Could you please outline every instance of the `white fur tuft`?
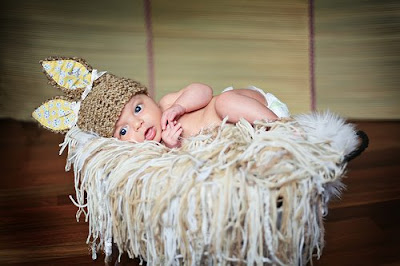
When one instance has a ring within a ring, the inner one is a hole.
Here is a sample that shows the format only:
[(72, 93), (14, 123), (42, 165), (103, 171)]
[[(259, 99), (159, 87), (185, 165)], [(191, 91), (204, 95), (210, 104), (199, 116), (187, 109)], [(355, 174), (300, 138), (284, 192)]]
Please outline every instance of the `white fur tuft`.
[(323, 112), (318, 112), (310, 114), (304, 114), (298, 115), (294, 117), (299, 123), (304, 130), (308, 133), (310, 138), (314, 138), (323, 141), (330, 141), (332, 147), (338, 151), (342, 151), (346, 155), (350, 153), (356, 149), (359, 141), (358, 140), (357, 133), (353, 124), (345, 123), (345, 119), (336, 114), (329, 111)]

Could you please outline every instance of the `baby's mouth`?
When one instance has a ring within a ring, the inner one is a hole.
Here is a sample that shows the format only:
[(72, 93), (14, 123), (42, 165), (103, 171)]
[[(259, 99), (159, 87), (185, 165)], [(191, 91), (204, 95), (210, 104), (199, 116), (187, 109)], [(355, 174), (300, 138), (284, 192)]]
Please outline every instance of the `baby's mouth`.
[(145, 139), (148, 140), (152, 140), (154, 139), (156, 135), (156, 131), (155, 127), (152, 127), (148, 128), (145, 132)]

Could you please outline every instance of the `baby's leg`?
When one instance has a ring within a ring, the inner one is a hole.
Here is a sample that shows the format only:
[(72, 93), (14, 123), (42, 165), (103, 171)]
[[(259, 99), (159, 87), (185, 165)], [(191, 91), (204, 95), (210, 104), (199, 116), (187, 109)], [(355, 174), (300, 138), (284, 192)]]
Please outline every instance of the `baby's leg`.
[(234, 123), (238, 122), (241, 117), (252, 123), (256, 120), (275, 120), (279, 118), (266, 106), (267, 104), (264, 96), (260, 93), (256, 91), (248, 89), (237, 89), (224, 92), (216, 97), (215, 108), (217, 113), (222, 119), (228, 116), (228, 122)]

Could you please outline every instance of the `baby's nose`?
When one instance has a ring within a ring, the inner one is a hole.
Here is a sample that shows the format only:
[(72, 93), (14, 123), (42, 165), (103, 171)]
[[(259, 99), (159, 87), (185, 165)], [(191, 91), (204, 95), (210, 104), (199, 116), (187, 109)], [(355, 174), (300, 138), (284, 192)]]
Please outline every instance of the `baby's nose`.
[(138, 119), (134, 121), (134, 127), (136, 131), (138, 131), (142, 125), (144, 121), (142, 119)]

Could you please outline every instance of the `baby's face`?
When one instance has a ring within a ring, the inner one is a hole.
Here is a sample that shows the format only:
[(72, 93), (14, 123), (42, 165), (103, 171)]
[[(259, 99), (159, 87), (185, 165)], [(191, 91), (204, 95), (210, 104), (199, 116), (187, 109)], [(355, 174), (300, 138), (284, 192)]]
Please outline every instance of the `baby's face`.
[(128, 103), (124, 107), (118, 121), (115, 126), (113, 136), (121, 140), (137, 142), (142, 142), (148, 140), (153, 140), (159, 142), (161, 141), (161, 119), (162, 113), (157, 103), (149, 97), (143, 94), (139, 94), (132, 97)]

